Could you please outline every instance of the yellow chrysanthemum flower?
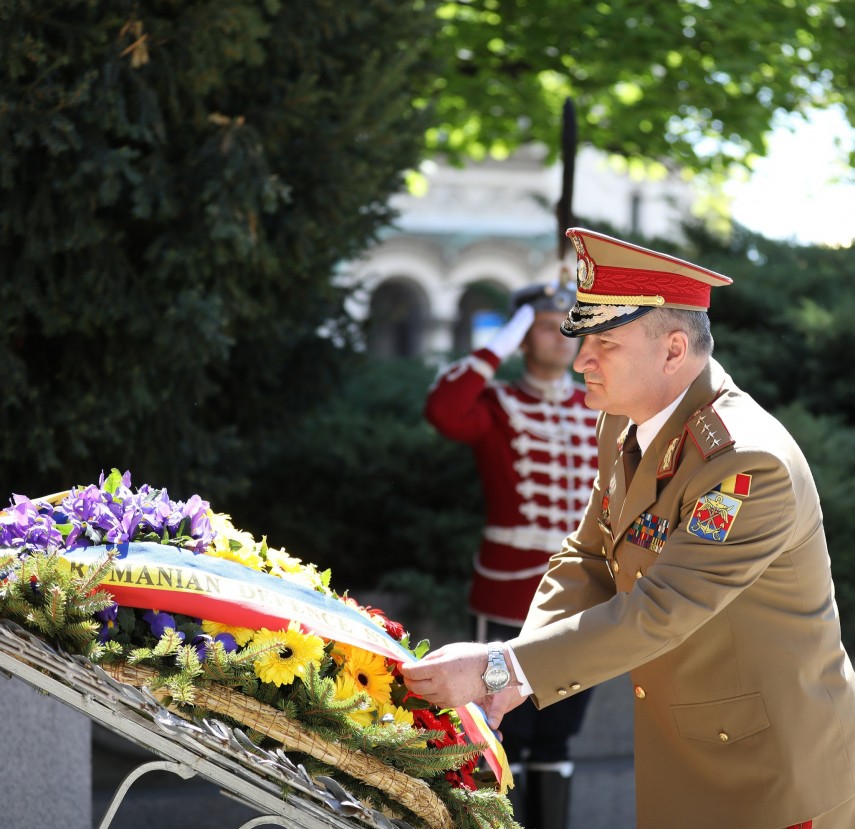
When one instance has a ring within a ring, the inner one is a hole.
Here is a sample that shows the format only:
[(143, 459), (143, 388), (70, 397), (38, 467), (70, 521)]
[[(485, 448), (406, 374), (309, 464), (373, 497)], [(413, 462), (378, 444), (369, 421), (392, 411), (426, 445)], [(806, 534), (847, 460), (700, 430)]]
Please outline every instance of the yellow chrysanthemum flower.
[(219, 634), (224, 633), (231, 634), (240, 648), (245, 645), (255, 636), (255, 631), (250, 628), (236, 626), (232, 626), (211, 621), (202, 620), (202, 628), (205, 633), (213, 637)]
[(391, 703), (391, 685), (394, 679), (387, 667), (383, 656), (353, 647), (342, 668), (342, 673), (348, 674), (356, 684), (358, 688), (365, 691), (376, 703), (387, 704)]
[(345, 643), (335, 640), (330, 655), (336, 665), (340, 667), (345, 664), (350, 657), (353, 647)]
[(270, 574), (304, 585), (313, 590), (324, 590), (322, 579), (314, 565), (305, 565), (301, 559), (291, 556), (283, 549), (268, 548), (265, 553), (266, 561)]
[[(347, 700), (364, 691), (355, 682), (349, 674), (341, 673), (336, 678), (336, 688), (334, 696), (336, 700)], [(363, 695), (363, 701), (358, 708), (348, 713), (348, 718), (358, 725), (363, 727), (371, 725), (374, 721), (376, 708), (373, 702)]]
[(206, 552), (212, 556), (234, 561), (256, 570), (261, 570), (263, 566), (263, 560), (257, 549), (258, 545), (252, 535), (243, 531), (235, 529), (228, 515), (224, 514), (209, 513), (209, 518), (214, 534), (213, 542)]
[(285, 573), (292, 574), (300, 574), (304, 569), (308, 569), (302, 562), (302, 560), (292, 556), (284, 549), (268, 548), (266, 552), (266, 557), (271, 568), (277, 568)]
[(414, 717), (412, 712), (398, 706), (391, 704), (379, 704), (376, 710), (378, 721), (382, 721), (383, 717), (390, 714), (396, 724), (414, 726)]
[(316, 635), (302, 633), (298, 622), (292, 620), (287, 630), (271, 631), (263, 627), (254, 637), (253, 644), (264, 645), (267, 649), (254, 660), (255, 673), (261, 680), (279, 686), (291, 684), (295, 678), (304, 676), (310, 664), (314, 664), (319, 669), (321, 660), (324, 654), (324, 641)]

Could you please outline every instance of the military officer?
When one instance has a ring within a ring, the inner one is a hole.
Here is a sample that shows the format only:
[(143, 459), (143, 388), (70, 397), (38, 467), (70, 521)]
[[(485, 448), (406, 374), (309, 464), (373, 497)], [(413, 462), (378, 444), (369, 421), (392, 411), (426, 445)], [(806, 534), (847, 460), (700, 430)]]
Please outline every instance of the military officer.
[(584, 519), (551, 561), (519, 635), (488, 653), (480, 643), (453, 643), (403, 671), (411, 689), (432, 701), (450, 705), (481, 698), (493, 725), (525, 696), (546, 707), (620, 674), (630, 671), (635, 695), (636, 815), (639, 829), (786, 829), (851, 829), (855, 824), (855, 674), (842, 642), (818, 495), (807, 461), (785, 428), (737, 386), (711, 355), (713, 344), (707, 313), (711, 290), (732, 280), (700, 266), (582, 228), (567, 231), (577, 251), (577, 301), (561, 328), (567, 336), (584, 338), (574, 366), (586, 378), (586, 404), (603, 412), (598, 421), (599, 473)]
[[(561, 336), (560, 325), (575, 300), (574, 287), (557, 284), (531, 284), (511, 295), (511, 318), (488, 344), (442, 371), (428, 394), (424, 415), (445, 437), (470, 444), (476, 460), (484, 497), (486, 520), (479, 549), (475, 556), (468, 604), (475, 623), (475, 638), (482, 642), (509, 639), (518, 634), (551, 555), (559, 551), (564, 538), (579, 524), (596, 475), (596, 414), (584, 405), (585, 388), (573, 380), (568, 370), (578, 351), (578, 341)], [(588, 692), (575, 695), (567, 704), (538, 712), (532, 703), (517, 708), (505, 718), (502, 727), (504, 746), (516, 782), (511, 795), (516, 820), (530, 829), (568, 829), (573, 773), (570, 739), (580, 728), (589, 697)], [(499, 365), (519, 348), (525, 369), (513, 382), (494, 378)]]

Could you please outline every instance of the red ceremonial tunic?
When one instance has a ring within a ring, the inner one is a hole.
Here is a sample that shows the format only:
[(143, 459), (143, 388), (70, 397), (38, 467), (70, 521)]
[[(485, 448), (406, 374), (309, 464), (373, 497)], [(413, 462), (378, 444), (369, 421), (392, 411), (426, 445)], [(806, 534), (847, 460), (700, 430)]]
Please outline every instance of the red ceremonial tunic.
[(560, 551), (563, 539), (576, 528), (591, 495), (597, 465), (596, 427), (597, 413), (584, 406), (584, 387), (574, 383), (569, 374), (555, 383), (546, 383), (527, 375), (511, 384), (492, 380), (501, 360), (488, 349), (480, 349), (442, 372), (428, 395), (424, 416), (446, 437), (469, 444), (474, 451), (486, 506), (486, 524), (476, 558), (469, 600), (469, 611), (497, 622), (521, 626), (551, 555)]

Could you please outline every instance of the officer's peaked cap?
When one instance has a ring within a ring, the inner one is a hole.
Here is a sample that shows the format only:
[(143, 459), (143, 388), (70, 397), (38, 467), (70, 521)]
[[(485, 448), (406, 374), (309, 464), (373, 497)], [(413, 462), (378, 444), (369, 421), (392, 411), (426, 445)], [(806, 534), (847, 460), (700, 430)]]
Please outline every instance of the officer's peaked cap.
[(705, 311), (709, 308), (711, 288), (731, 284), (732, 280), (728, 277), (684, 260), (635, 245), (585, 228), (573, 227), (565, 232), (577, 251), (576, 301), (561, 327), (562, 333), (569, 337), (578, 337), (600, 332), (626, 324), (658, 307)]

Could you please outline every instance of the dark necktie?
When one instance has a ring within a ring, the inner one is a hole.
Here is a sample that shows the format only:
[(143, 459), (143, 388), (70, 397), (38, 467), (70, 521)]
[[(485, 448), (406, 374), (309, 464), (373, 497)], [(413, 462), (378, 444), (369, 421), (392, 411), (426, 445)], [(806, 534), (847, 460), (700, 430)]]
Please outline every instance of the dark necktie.
[(636, 436), (637, 428), (636, 424), (632, 424), (629, 428), (624, 443), (622, 453), (622, 459), (624, 468), (626, 489), (628, 489), (632, 479), (639, 464), (641, 459), (641, 450)]

